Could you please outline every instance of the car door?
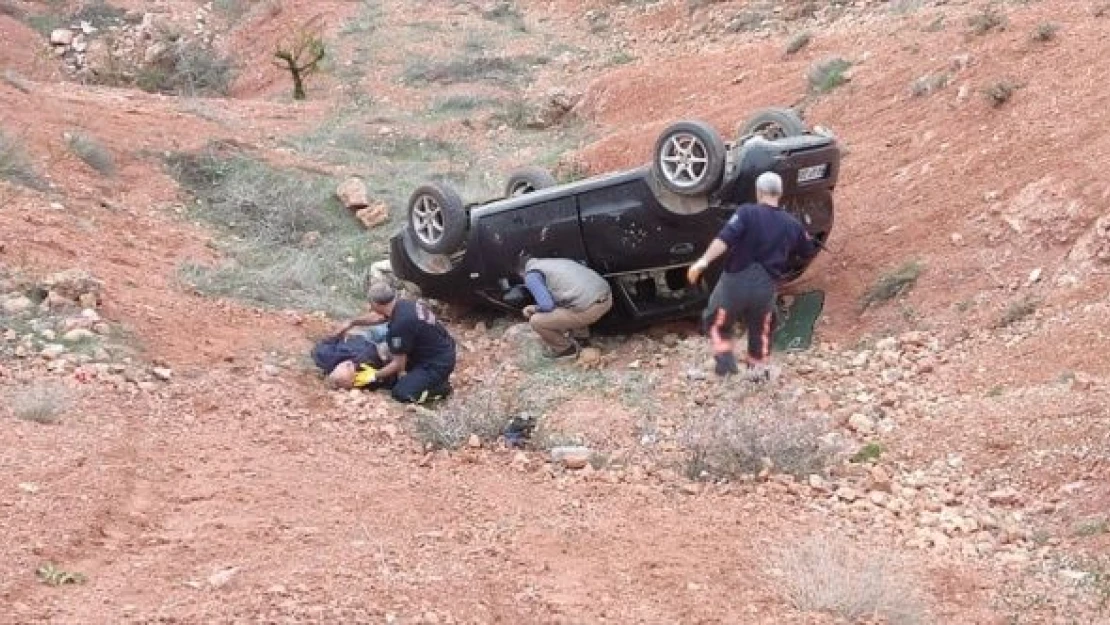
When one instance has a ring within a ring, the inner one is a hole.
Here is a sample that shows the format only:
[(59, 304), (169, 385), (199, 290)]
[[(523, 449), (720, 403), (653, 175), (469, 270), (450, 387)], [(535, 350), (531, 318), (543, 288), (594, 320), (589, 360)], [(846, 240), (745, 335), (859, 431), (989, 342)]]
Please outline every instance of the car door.
[(591, 189), (577, 195), (584, 239), (590, 265), (603, 274), (625, 273), (677, 266), (693, 262), (703, 251), (724, 220), (713, 208), (697, 215), (679, 215), (669, 212), (659, 204), (646, 180), (641, 176), (612, 185)]
[(519, 197), (482, 211), (476, 217), (477, 234), (475, 241), (481, 250), (485, 274), (495, 279), (514, 276), (516, 262), (521, 252), (527, 250), (533, 257), (560, 257), (584, 262), (588, 260), (580, 229), (577, 204), (573, 195), (551, 195), (541, 191)]

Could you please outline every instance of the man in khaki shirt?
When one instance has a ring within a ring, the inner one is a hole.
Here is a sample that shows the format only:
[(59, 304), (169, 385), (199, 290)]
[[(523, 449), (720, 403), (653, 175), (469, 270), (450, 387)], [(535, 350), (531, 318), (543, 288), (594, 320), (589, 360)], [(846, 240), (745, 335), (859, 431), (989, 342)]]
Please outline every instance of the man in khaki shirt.
[(581, 347), (575, 337), (588, 337), (588, 327), (607, 313), (612, 307), (611, 287), (603, 277), (591, 269), (570, 259), (552, 258), (532, 258), (525, 254), (519, 259), (518, 270), (536, 303), (523, 308), (524, 316), (548, 349), (546, 356), (560, 358), (576, 355)]

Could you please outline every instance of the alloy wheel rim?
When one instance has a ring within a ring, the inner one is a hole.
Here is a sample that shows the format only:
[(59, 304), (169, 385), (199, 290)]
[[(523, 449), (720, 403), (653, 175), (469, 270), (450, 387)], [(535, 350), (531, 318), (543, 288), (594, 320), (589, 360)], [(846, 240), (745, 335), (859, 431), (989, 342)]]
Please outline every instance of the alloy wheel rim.
[(413, 227), (417, 236), (423, 243), (431, 245), (436, 244), (442, 239), (445, 229), (443, 210), (439, 202), (431, 196), (426, 195), (418, 198), (413, 207), (412, 214)]
[(690, 188), (696, 186), (704, 180), (707, 174), (709, 166), (709, 152), (707, 146), (693, 133), (681, 132), (673, 135), (666, 141), (660, 155), (660, 162), (663, 173), (669, 183), (680, 188)]

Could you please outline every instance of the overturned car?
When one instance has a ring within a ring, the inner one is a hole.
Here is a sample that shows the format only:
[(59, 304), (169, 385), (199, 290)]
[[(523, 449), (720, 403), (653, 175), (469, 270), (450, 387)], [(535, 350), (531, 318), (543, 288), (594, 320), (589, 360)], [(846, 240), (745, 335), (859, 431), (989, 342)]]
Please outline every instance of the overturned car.
[[(421, 185), (409, 199), (406, 225), (390, 240), (390, 263), (396, 276), (417, 286), (425, 296), (449, 302), (482, 304), (514, 312), (529, 302), (514, 269), (522, 251), (536, 257), (570, 258), (590, 267), (611, 281), (615, 305), (600, 325), (637, 326), (699, 314), (719, 273), (710, 273), (696, 286), (685, 282), (686, 271), (731, 216), (736, 204), (754, 201), (754, 179), (764, 171), (778, 172), (784, 181), (783, 207), (797, 217), (821, 246), (830, 235), (834, 215), (832, 194), (837, 181), (841, 153), (835, 138), (824, 132), (814, 132), (790, 109), (772, 108), (758, 111), (741, 128), (735, 142), (726, 144), (713, 126), (691, 119), (670, 124), (657, 138), (650, 165), (561, 184), (542, 168), (524, 167), (510, 174), (503, 198), (478, 204), (465, 204), (454, 189), (442, 181)], [(805, 271), (810, 261), (794, 258), (786, 280), (794, 280)]]

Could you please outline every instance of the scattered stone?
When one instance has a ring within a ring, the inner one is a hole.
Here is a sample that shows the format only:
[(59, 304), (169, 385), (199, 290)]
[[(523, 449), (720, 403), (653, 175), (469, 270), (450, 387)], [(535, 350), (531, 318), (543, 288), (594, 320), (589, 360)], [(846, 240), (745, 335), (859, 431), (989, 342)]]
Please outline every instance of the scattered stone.
[(588, 447), (582, 446), (563, 446), (553, 448), (550, 453), (553, 462), (561, 464), (568, 469), (580, 469), (585, 467), (589, 462), (592, 452)]
[(53, 360), (65, 354), (68, 350), (64, 345), (52, 343), (44, 346), (40, 353), (42, 357), (48, 360)]
[(1016, 490), (1011, 487), (1004, 487), (991, 492), (987, 496), (988, 502), (994, 505), (1012, 505), (1017, 503), (1020, 499), (1020, 495)]
[(473, 449), (477, 449), (482, 447), (482, 441), (480, 437), (476, 434), (471, 434), (468, 439), (467, 446)]
[(580, 366), (589, 368), (599, 366), (602, 360), (602, 356), (599, 349), (591, 347), (588, 347), (581, 350), (577, 358), (577, 362)]
[(340, 184), (336, 191), (336, 195), (339, 200), (348, 210), (355, 211), (365, 208), (369, 205), (367, 187), (361, 178), (355, 177), (351, 177)]
[(842, 486), (836, 490), (835, 494), (837, 498), (848, 502), (856, 501), (859, 497), (859, 493), (853, 488), (846, 486)]
[(21, 314), (31, 309), (34, 304), (30, 299), (24, 296), (18, 296), (16, 297), (9, 298), (3, 301), (2, 308), (5, 313), (11, 315)]
[(690, 495), (696, 495), (700, 493), (702, 489), (701, 483), (696, 482), (687, 482), (682, 485), (681, 489), (683, 493)]
[(172, 376), (172, 369), (165, 367), (154, 367), (151, 371), (155, 378), (161, 381), (167, 382), (171, 380)]
[(237, 566), (216, 571), (210, 575), (207, 580), (210, 586), (214, 588), (219, 588), (225, 586), (234, 576), (238, 571)]
[(70, 46), (74, 39), (74, 34), (69, 28), (57, 28), (52, 31), (50, 35), (50, 43), (55, 46)]
[(870, 477), (869, 490), (878, 492), (891, 493), (893, 489), (890, 475), (883, 467), (875, 466), (870, 470)]
[(98, 335), (87, 329), (81, 328), (77, 328), (68, 331), (63, 335), (62, 340), (68, 343), (75, 343), (89, 340), (96, 339)]
[[(42, 282), (42, 288), (72, 302), (81, 301), (82, 295), (91, 295), (99, 297), (103, 286), (102, 282), (94, 277), (86, 271), (79, 269), (70, 269), (49, 276)], [(96, 306), (84, 306), (89, 309)]]
[(873, 419), (861, 413), (853, 413), (848, 420), (848, 427), (855, 432), (862, 434), (873, 434), (875, 427), (875, 423)]
[(377, 202), (374, 205), (362, 208), (355, 212), (356, 219), (367, 229), (372, 229), (388, 221), (389, 217), (389, 213), (388, 206), (382, 202)]

